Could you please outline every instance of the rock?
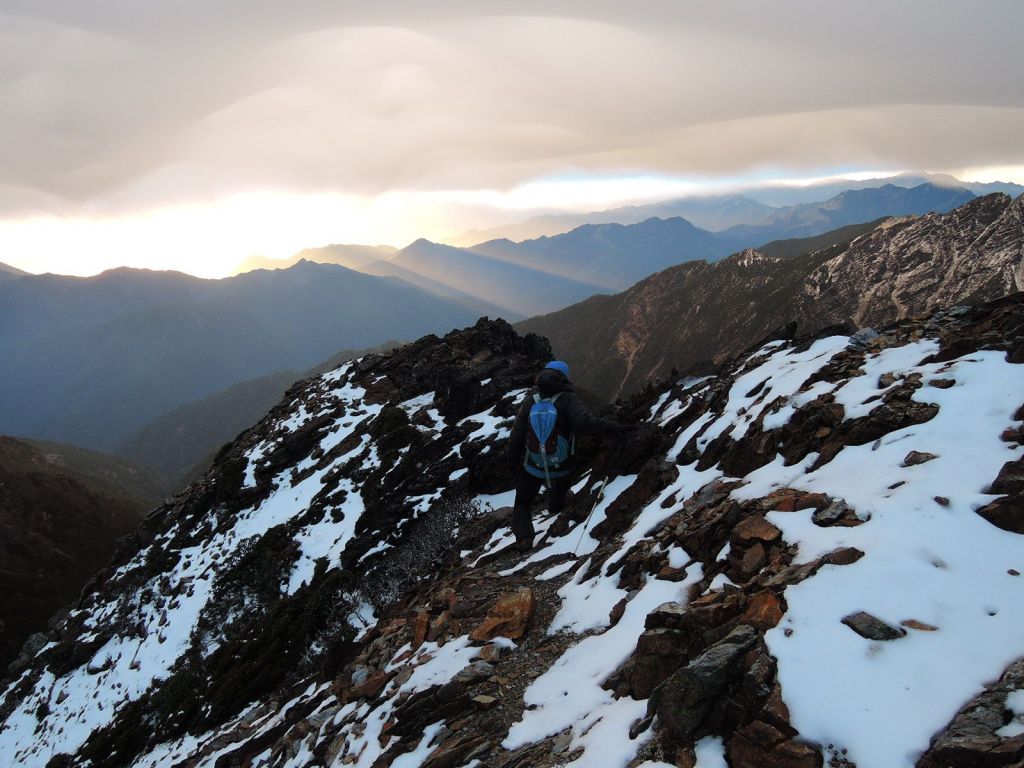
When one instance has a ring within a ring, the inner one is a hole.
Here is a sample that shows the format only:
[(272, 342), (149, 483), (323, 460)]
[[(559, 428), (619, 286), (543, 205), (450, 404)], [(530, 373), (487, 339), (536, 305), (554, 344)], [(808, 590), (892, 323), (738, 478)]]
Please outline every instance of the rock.
[(927, 382), (928, 386), (944, 389), (948, 389), (955, 385), (955, 380), (947, 378), (939, 378), (937, 379), (932, 379)]
[(896, 628), (866, 612), (861, 611), (845, 616), (841, 622), (849, 627), (858, 634), (867, 639), (879, 641), (888, 641), (898, 639), (906, 635), (906, 630)]
[(753, 626), (739, 625), (724, 638), (695, 658), (685, 667), (677, 671), (655, 690), (648, 702), (648, 715), (656, 715), (664, 728), (680, 743), (690, 742), (694, 733), (735, 678), (742, 673), (743, 668), (739, 661), (748, 650), (753, 647), (759, 636)]
[(950, 503), (949, 498), (941, 496), (936, 496), (932, 499), (939, 505), (944, 507), (948, 507)]
[(910, 451), (904, 459), (901, 466), (908, 467), (919, 465), (937, 458), (937, 455), (928, 452)]
[(493, 643), (489, 643), (481, 647), (474, 658), (477, 660), (493, 663), (497, 662), (504, 655), (505, 649), (504, 647)]
[(908, 628), (922, 631), (933, 632), (938, 630), (938, 627), (913, 619), (908, 619), (900, 622), (901, 625)]
[(525, 587), (513, 592), (507, 593), (499, 598), (491, 608), (483, 622), (470, 633), (470, 639), (475, 642), (485, 642), (501, 636), (514, 640), (521, 638), (525, 633), (532, 618), (535, 605), (534, 591)]
[(732, 530), (731, 541), (733, 546), (744, 546), (755, 541), (770, 543), (781, 539), (781, 531), (758, 513), (745, 518)]
[(862, 524), (864, 521), (860, 519), (852, 508), (848, 506), (844, 500), (838, 499), (821, 509), (816, 509), (812, 516), (812, 523), (823, 527), (838, 526), (845, 526), (850, 527)]
[(645, 621), (645, 628), (650, 629), (661, 627), (669, 627), (678, 628), (682, 626), (682, 623), (687, 613), (687, 607), (680, 603), (673, 602), (669, 602), (660, 605), (648, 614)]
[(728, 764), (733, 768), (820, 768), (823, 764), (823, 758), (820, 752), (808, 744), (798, 742), (791, 739), (771, 725), (762, 721), (756, 720), (745, 725), (734, 733), (727, 744), (726, 753)]
[(374, 699), (378, 696), (393, 676), (382, 670), (378, 670), (363, 679), (358, 683), (352, 686), (347, 692), (348, 701), (360, 698)]
[(1002, 467), (995, 480), (990, 487), (988, 492), (994, 494), (1024, 494), (1024, 458), (1013, 461), (1008, 461)]
[(562, 754), (568, 750), (572, 742), (572, 732), (567, 732), (557, 735), (552, 743), (551, 750), (551, 754), (556, 755)]
[(869, 346), (871, 342), (879, 339), (880, 334), (872, 328), (868, 327), (859, 330), (850, 337), (849, 345), (855, 347), (864, 348)]
[(489, 709), (497, 704), (497, 700), (495, 697), (487, 695), (478, 695), (471, 698), (471, 701), (478, 707), (482, 709)]
[(466, 667), (456, 675), (454, 679), (466, 685), (470, 685), (488, 679), (494, 674), (495, 670), (493, 665), (485, 661), (475, 661)]
[(782, 618), (783, 612), (779, 598), (773, 592), (761, 592), (754, 595), (749, 602), (746, 610), (741, 619), (744, 623), (752, 625), (759, 629), (766, 630), (776, 626)]
[(1019, 494), (1012, 496), (1005, 496), (994, 501), (978, 510), (977, 513), (993, 525), (1003, 530), (1020, 534), (1024, 534), (1024, 494)]
[(627, 603), (626, 598), (622, 598), (614, 605), (609, 613), (609, 625), (614, 626), (617, 624), (624, 614)]
[(917, 764), (917, 768), (944, 768), (966, 766), (973, 768), (1014, 768), (1024, 762), (1024, 737), (1001, 738), (996, 732), (1006, 724), (1006, 695), (1012, 691), (1024, 688), (1024, 660), (1018, 660), (1011, 665), (996, 683), (992, 684), (966, 704), (947, 727), (934, 738), (930, 747)]

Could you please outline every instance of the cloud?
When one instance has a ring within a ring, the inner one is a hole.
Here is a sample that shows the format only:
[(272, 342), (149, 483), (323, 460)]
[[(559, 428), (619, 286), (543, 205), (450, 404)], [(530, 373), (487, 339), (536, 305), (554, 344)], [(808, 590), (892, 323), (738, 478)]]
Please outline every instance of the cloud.
[(733, 175), (757, 168), (811, 169), (855, 165), (934, 169), (1024, 163), (1024, 54), (1015, 37), (1024, 23), (1024, 6), (1017, 2), (791, 3), (707, 4), (648, 2), (390, 3), (382, 10), (365, 3), (195, 0), (158, 4), (103, 0), (91, 4), (5, 0), (0, 5), (0, 217), (35, 213), (98, 215), (207, 200), (259, 189), (372, 195), (391, 190), (504, 189), (563, 171)]

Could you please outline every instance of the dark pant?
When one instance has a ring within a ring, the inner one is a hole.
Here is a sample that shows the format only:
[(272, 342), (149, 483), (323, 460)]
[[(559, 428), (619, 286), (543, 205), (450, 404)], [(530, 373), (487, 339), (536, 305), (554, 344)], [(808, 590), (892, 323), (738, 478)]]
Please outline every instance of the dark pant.
[[(512, 530), (518, 542), (528, 541), (532, 543), (535, 533), (531, 516), (531, 506), (545, 481), (522, 471), (517, 484), (512, 519)], [(549, 512), (553, 515), (558, 514), (565, 507), (566, 499), (570, 484), (568, 477), (552, 478), (551, 486), (546, 493)]]

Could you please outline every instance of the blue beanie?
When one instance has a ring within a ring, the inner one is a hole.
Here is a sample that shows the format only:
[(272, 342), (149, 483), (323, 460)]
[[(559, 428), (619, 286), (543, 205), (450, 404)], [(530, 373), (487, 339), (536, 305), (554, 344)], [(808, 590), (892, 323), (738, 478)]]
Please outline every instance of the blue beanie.
[(560, 372), (568, 379), (570, 378), (569, 365), (563, 361), (555, 360), (545, 364), (545, 369), (553, 369)]

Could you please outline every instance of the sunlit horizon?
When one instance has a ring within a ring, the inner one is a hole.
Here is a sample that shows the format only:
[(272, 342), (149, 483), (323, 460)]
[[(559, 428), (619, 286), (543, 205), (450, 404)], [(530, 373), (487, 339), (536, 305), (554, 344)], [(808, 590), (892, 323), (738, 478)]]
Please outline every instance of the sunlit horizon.
[[(119, 267), (178, 271), (204, 278), (223, 278), (237, 273), (240, 263), (251, 257), (286, 259), (305, 249), (335, 244), (389, 245), (399, 249), (420, 238), (446, 243), (466, 232), (512, 224), (544, 213), (585, 213), (627, 205), (652, 203), (677, 198), (751, 191), (771, 187), (805, 187), (840, 181), (860, 181), (889, 178), (907, 171), (875, 169), (807, 175), (765, 174), (713, 179), (684, 178), (652, 174), (613, 176), (577, 175), (540, 179), (505, 190), (415, 190), (368, 196), (327, 193), (308, 194), (262, 191), (234, 195), (212, 202), (170, 206), (132, 214), (101, 216), (46, 216), (0, 221), (0, 261), (28, 272), (88, 276)], [(1024, 182), (1024, 165), (947, 171), (963, 182)]]

